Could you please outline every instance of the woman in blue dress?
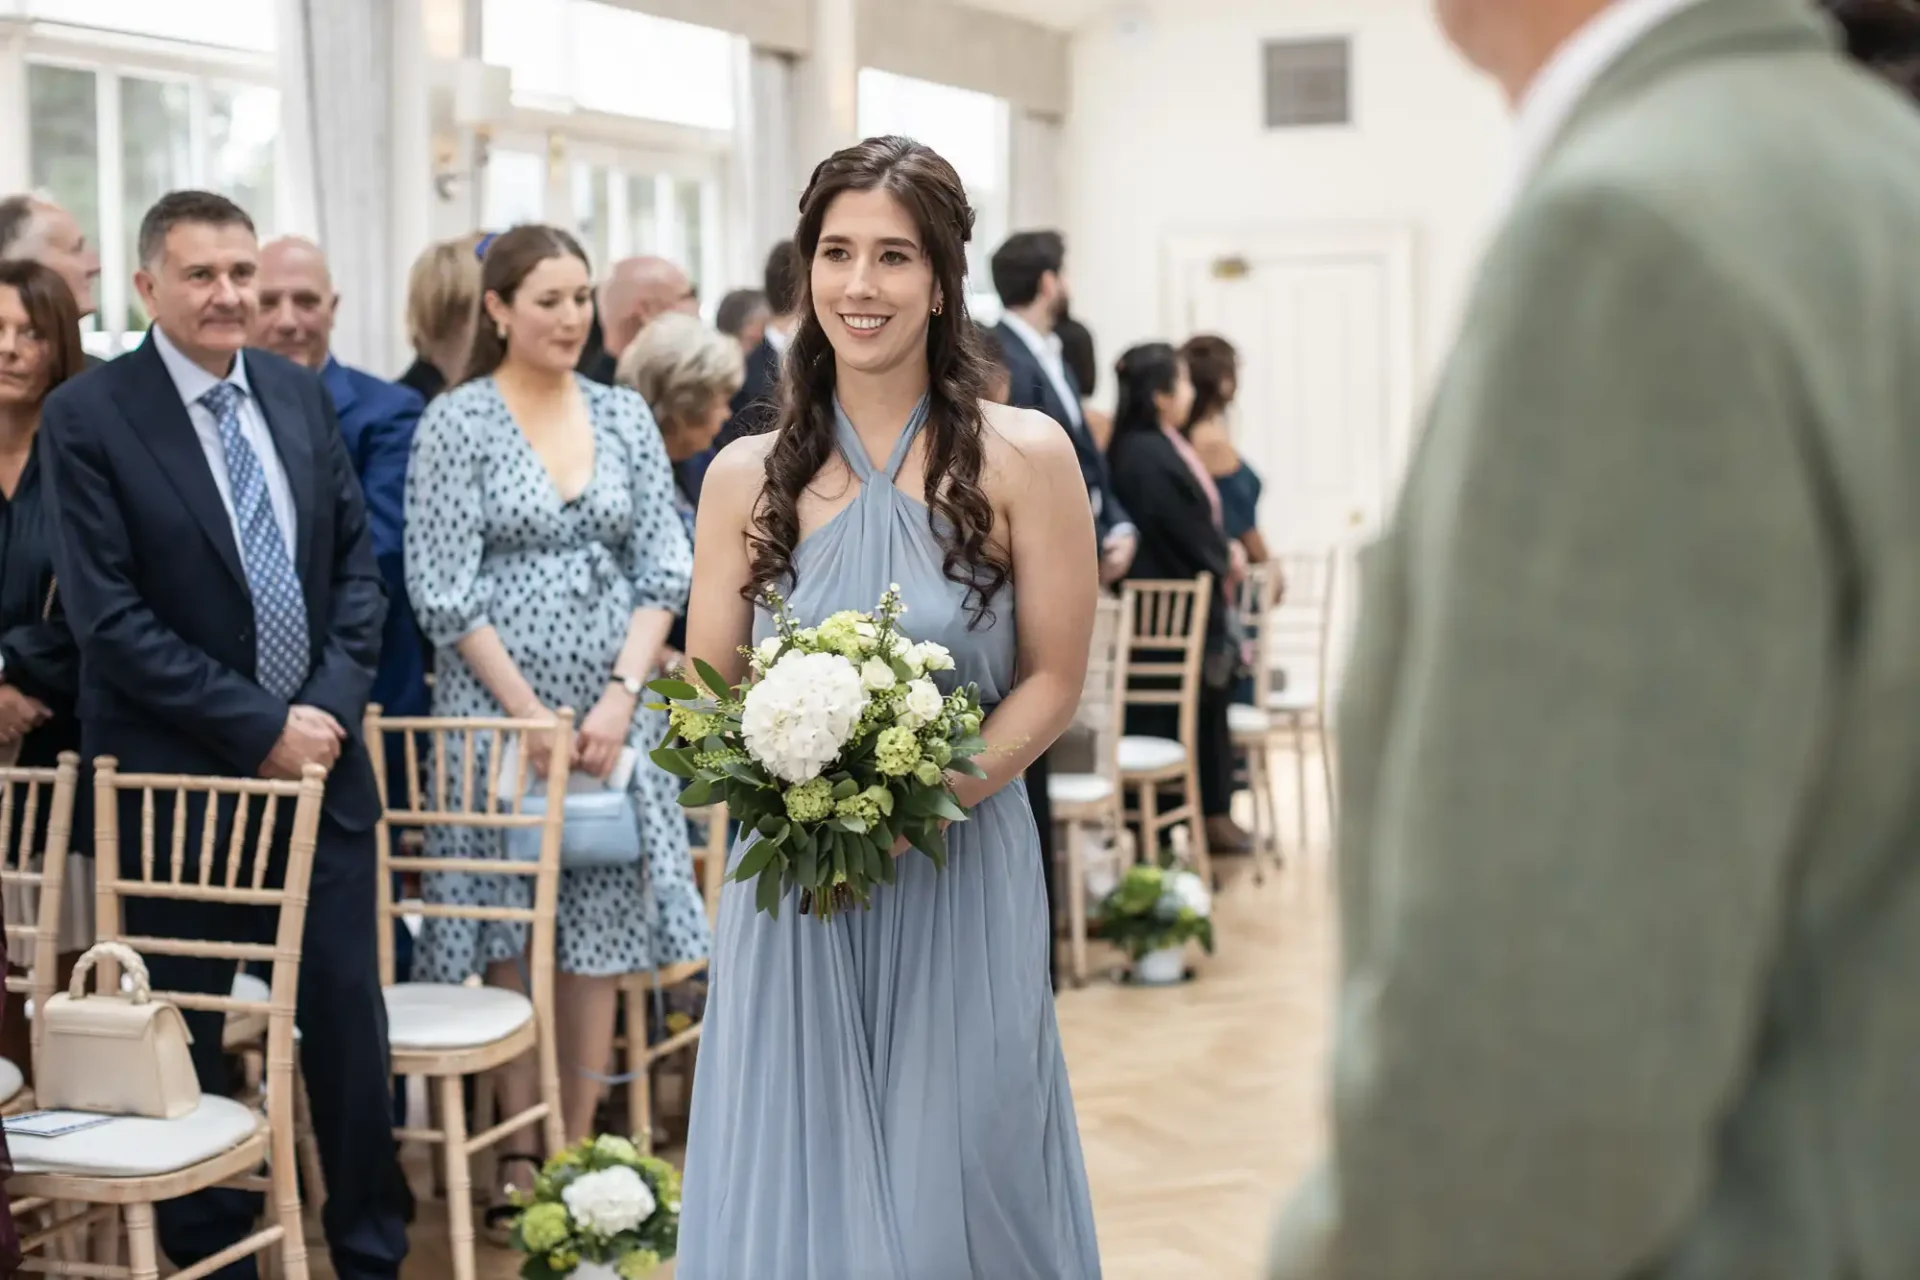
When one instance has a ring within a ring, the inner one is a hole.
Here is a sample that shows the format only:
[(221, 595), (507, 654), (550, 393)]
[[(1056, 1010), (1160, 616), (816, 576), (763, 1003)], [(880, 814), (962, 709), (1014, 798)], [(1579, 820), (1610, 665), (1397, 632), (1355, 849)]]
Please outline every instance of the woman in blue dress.
[(909, 636), (944, 643), (989, 706), (987, 779), (956, 781), (971, 819), (950, 829), (947, 870), (912, 852), (870, 908), (820, 922), (787, 899), (777, 918), (756, 912), (752, 884), (728, 884), (721, 905), (688, 1145), (679, 1280), (1090, 1280), (1100, 1273), (1090, 1202), (1048, 979), (1048, 920), (1037, 836), (1020, 774), (1068, 725), (1082, 688), (1097, 590), (1093, 524), (1070, 440), (1039, 414), (982, 403), (983, 369), (964, 301), (965, 245), (974, 222), (959, 176), (931, 150), (902, 138), (877, 138), (838, 153), (819, 166), (802, 201), (795, 248), (809, 271), (778, 430), (732, 443), (713, 463), (702, 490), (688, 649), (736, 681), (744, 670), (739, 648), (770, 629), (758, 593), (778, 586), (804, 625), (842, 609), (871, 610), (890, 583), (902, 589)]

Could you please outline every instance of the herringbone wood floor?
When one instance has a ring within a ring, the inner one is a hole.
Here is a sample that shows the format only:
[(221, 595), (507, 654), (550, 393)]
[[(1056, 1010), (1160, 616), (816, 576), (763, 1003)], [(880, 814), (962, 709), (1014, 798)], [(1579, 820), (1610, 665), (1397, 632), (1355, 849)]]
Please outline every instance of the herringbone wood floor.
[[(1279, 1200), (1309, 1164), (1320, 1142), (1321, 1082), (1333, 958), (1334, 914), (1324, 852), (1257, 886), (1241, 866), (1233, 869), (1216, 905), (1220, 954), (1198, 958), (1199, 980), (1170, 991), (1133, 989), (1098, 976), (1084, 989), (1062, 991), (1058, 1010), (1091, 1184), (1106, 1280), (1250, 1280), (1257, 1275), (1270, 1217)], [(444, 1248), (444, 1206), (423, 1200), (407, 1280), (445, 1280), (453, 1273)], [(481, 1280), (506, 1280), (517, 1274), (517, 1259), (482, 1247)]]

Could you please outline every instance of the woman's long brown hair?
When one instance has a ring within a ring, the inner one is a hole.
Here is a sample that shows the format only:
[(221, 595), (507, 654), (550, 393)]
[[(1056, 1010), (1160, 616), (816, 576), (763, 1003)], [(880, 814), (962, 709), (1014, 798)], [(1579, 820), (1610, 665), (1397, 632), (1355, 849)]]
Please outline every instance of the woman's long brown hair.
[(980, 405), (988, 374), (965, 303), (966, 248), (975, 221), (962, 181), (949, 163), (927, 147), (904, 137), (873, 138), (834, 154), (817, 167), (802, 198), (794, 245), (800, 285), (797, 328), (784, 363), (777, 434), (765, 464), (766, 483), (750, 529), (751, 578), (744, 594), (758, 601), (766, 589), (789, 587), (799, 535), (799, 498), (836, 450), (834, 351), (815, 311), (809, 272), (828, 209), (842, 192), (883, 189), (893, 196), (913, 219), (931, 261), (942, 308), (928, 329), (929, 397), (925, 486), (933, 532), (942, 546), (944, 576), (965, 587), (974, 626), (991, 617), (990, 604), (1012, 576), (1010, 560), (991, 543), (994, 512), (981, 483), (987, 430)]
[(79, 331), (80, 316), (74, 297), (63, 277), (48, 267), (31, 260), (21, 259), (0, 263), (0, 286), (12, 287), (18, 292), (29, 322), (47, 347), (48, 365), (45, 395), (85, 370), (85, 354)]
[(488, 244), (482, 263), (481, 296), (472, 345), (464, 382), (494, 374), (506, 357), (508, 346), (483, 306), (486, 293), (493, 293), (510, 306), (522, 282), (542, 262), (552, 258), (572, 256), (591, 269), (585, 251), (569, 232), (543, 224), (522, 224), (502, 233)]

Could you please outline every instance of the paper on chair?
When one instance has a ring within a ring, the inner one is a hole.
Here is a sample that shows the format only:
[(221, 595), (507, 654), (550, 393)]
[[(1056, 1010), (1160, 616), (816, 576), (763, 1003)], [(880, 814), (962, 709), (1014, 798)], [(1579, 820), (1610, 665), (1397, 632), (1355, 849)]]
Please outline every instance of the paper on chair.
[(93, 1128), (121, 1117), (63, 1110), (29, 1112), (4, 1118), (4, 1126), (7, 1133), (36, 1138), (55, 1138)]
[[(629, 785), (638, 760), (634, 748), (626, 747), (620, 751), (608, 776), (603, 780), (575, 771), (568, 774), (567, 790), (569, 794), (589, 793), (604, 790), (623, 790)], [(519, 770), (519, 741), (511, 740), (503, 747), (494, 778), (495, 793), (503, 797), (511, 796), (514, 779)], [(546, 782), (533, 776), (529, 769), (522, 780), (528, 794), (546, 794)]]

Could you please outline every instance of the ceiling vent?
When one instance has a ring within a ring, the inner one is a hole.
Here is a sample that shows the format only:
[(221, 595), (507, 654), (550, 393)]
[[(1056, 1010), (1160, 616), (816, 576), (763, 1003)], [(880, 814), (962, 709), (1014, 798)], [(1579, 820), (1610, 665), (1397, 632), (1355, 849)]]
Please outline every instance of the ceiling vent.
[(1263, 46), (1265, 82), (1265, 121), (1267, 129), (1287, 129), (1350, 125), (1351, 121), (1351, 39), (1344, 37), (1269, 41)]

